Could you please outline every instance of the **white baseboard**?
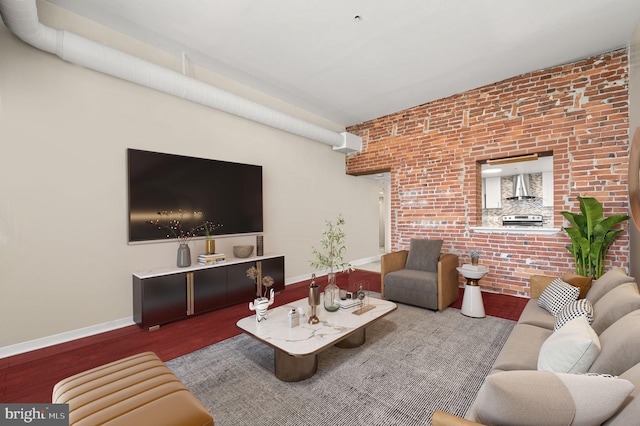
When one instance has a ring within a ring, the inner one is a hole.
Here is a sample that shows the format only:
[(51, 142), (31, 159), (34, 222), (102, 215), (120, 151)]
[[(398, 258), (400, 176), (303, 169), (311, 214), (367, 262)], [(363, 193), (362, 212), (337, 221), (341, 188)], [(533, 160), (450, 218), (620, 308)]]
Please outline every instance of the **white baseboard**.
[(0, 348), (0, 359), (43, 348), (98, 334), (129, 326), (135, 324), (131, 316), (129, 317), (83, 328), (57, 334), (16, 344), (7, 346)]

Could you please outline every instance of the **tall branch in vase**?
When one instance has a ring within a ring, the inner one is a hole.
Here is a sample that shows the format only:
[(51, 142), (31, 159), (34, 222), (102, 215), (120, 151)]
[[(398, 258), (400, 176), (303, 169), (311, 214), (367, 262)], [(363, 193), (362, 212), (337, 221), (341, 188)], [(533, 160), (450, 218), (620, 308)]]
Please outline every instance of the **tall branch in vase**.
[(324, 305), (326, 310), (332, 312), (338, 310), (340, 305), (339, 290), (336, 281), (334, 270), (342, 271), (346, 270), (350, 271), (354, 269), (350, 264), (344, 261), (344, 256), (346, 253), (345, 234), (342, 228), (345, 223), (343, 216), (339, 214), (335, 222), (328, 220), (326, 222), (326, 229), (323, 231), (321, 241), (321, 249), (312, 248), (316, 260), (310, 262), (311, 266), (319, 270), (328, 270), (328, 284), (325, 288), (324, 293)]

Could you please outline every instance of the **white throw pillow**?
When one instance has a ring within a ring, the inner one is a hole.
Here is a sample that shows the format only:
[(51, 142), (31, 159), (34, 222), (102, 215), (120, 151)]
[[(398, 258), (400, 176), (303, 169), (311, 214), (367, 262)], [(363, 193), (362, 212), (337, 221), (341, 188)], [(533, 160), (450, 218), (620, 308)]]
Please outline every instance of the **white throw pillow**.
[(599, 338), (588, 322), (586, 316), (579, 316), (568, 322), (561, 328), (553, 333), (542, 345), (539, 352), (538, 361), (538, 370), (550, 371), (560, 373), (586, 373), (600, 353), (601, 349)]
[(553, 315), (556, 316), (569, 302), (577, 300), (580, 292), (580, 289), (562, 281), (559, 277), (550, 283), (541, 294), (538, 300), (538, 305), (546, 310)]

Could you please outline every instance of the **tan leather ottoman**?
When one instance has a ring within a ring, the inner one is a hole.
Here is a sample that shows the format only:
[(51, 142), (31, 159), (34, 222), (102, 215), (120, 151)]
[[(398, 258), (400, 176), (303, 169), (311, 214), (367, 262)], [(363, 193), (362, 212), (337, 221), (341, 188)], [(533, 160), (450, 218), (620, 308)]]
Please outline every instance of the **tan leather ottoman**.
[(55, 385), (53, 391), (52, 402), (69, 404), (70, 425), (84, 426), (105, 424), (112, 425), (160, 425), (193, 426), (215, 425), (212, 416), (153, 352), (145, 352), (86, 371), (63, 380)]

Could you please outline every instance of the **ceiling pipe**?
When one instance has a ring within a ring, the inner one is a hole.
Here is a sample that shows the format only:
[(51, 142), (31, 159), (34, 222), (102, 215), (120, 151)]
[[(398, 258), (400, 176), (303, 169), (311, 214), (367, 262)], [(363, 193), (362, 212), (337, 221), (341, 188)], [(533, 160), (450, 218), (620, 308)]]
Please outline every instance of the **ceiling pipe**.
[(73, 33), (48, 27), (39, 22), (35, 0), (0, 0), (0, 14), (6, 26), (19, 38), (28, 44), (39, 49), (56, 55), (66, 61), (187, 100), (322, 143), (332, 146), (334, 150), (345, 153), (361, 151), (361, 138), (348, 132), (338, 133), (278, 111), (212, 86), (179, 73), (87, 39)]

